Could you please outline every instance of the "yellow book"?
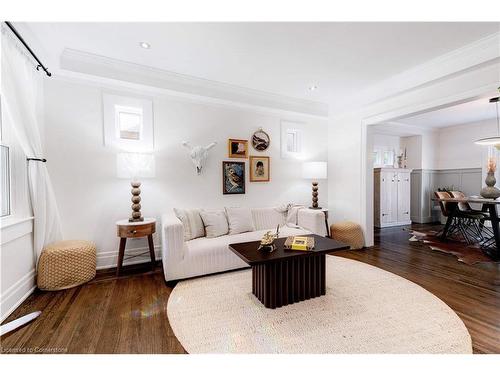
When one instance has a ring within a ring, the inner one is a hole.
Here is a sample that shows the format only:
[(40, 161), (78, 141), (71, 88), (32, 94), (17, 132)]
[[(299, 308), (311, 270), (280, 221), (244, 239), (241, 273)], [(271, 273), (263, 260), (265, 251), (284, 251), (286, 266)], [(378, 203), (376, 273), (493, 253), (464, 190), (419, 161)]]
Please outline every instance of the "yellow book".
[(302, 250), (307, 251), (308, 249), (308, 238), (306, 237), (295, 236), (292, 243), (291, 248), (291, 249), (296, 250)]

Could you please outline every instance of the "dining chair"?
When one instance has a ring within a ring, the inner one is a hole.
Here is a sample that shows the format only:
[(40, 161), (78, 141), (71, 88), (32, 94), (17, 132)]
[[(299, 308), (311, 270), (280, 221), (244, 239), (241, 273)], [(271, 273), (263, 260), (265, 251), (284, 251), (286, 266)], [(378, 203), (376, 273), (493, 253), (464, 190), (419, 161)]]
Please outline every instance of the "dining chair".
[[(490, 221), (489, 213), (481, 210), (477, 210), (472, 208), (468, 202), (459, 202), (458, 205), (459, 211), (470, 214), (470, 217), (476, 220), (477, 231), (480, 242), (489, 242), (494, 241), (494, 234), (491, 228), (484, 225), (486, 221)], [(455, 198), (462, 199), (466, 198), (466, 196), (463, 192), (459, 191), (450, 191), (451, 196)]]
[[(447, 202), (439, 200), (439, 203), (443, 216), (447, 217), (447, 222), (444, 228), (438, 235), (443, 239), (451, 237), (458, 234), (469, 244), (483, 240), (480, 227), (479, 226), (480, 220), (486, 218), (482, 214), (474, 211), (467, 202)], [(435, 191), (434, 196), (439, 199), (458, 198), (452, 194), (454, 192), (440, 191)], [(456, 192), (462, 194), (459, 198), (465, 197), (462, 192)]]
[[(483, 231), (484, 227), (484, 222), (489, 219), (488, 213), (473, 209), (468, 202), (458, 202), (457, 205), (458, 210), (454, 213), (461, 218), (461, 231), (465, 233), (465, 238), (468, 244), (484, 241)], [(452, 198), (461, 199), (467, 199), (466, 195), (460, 191), (450, 191), (449, 194)]]

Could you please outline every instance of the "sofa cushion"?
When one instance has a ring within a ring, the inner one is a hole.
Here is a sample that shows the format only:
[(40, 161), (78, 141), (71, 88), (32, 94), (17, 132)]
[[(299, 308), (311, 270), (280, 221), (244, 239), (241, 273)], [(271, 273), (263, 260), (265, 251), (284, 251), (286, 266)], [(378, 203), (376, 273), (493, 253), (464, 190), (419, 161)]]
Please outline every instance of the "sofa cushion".
[(205, 227), (206, 237), (211, 238), (217, 237), (228, 234), (228, 223), (226, 215), (224, 211), (220, 210), (208, 211), (203, 210), (199, 212)]
[(254, 225), (256, 230), (269, 229), (275, 230), (278, 225), (283, 226), (285, 223), (286, 210), (272, 207), (268, 208), (253, 208), (251, 209), (253, 220)]
[(230, 208), (226, 207), (225, 209), (228, 221), (230, 235), (241, 233), (254, 231), (255, 229), (253, 222), (252, 214), (250, 208)]
[(196, 238), (205, 236), (205, 230), (203, 222), (200, 215), (200, 210), (196, 209), (181, 209), (173, 208), (176, 215), (182, 223), (184, 228), (184, 239), (187, 241)]
[[(199, 238), (186, 242), (187, 251), (187, 255), (189, 258), (204, 257), (211, 257), (212, 260), (217, 258), (216, 254), (232, 254), (231, 250), (228, 249), (228, 244), (252, 241), (259, 241), (268, 230), (260, 230), (258, 231), (246, 232), (233, 235), (226, 235), (215, 238)], [(308, 234), (312, 234), (310, 231), (300, 228), (293, 228), (285, 226), (280, 229), (279, 238)]]

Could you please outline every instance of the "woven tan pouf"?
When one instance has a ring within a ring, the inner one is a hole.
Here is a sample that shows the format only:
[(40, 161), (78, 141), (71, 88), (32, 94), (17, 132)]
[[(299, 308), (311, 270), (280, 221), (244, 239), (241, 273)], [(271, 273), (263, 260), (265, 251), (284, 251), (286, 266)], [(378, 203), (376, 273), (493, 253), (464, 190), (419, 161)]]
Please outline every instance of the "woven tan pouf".
[(91, 280), (96, 276), (96, 247), (92, 242), (80, 240), (71, 240), (56, 242), (46, 246), (41, 253), (38, 264), (37, 284), (39, 289), (51, 291), (66, 289), (82, 284)]
[(330, 227), (330, 237), (341, 242), (343, 242), (351, 246), (351, 249), (361, 249), (364, 245), (364, 238), (362, 229), (360, 225), (356, 223), (348, 221), (333, 223)]

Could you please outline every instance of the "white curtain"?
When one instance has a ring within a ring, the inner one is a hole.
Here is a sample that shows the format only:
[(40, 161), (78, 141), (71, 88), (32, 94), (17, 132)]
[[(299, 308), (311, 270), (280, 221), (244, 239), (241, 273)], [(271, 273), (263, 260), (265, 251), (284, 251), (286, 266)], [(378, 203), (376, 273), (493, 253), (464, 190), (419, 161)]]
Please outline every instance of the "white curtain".
[[(13, 128), (14, 133), (23, 151), (27, 157), (44, 158), (44, 153), (41, 135), (43, 128), (43, 72), (37, 71), (32, 59), (7, 28), (2, 25), (1, 89), (2, 95), (2, 108)], [(34, 245), (35, 255), (37, 260), (45, 244), (62, 239), (61, 224), (54, 193), (45, 163), (37, 161), (27, 161), (30, 198), (34, 219)]]

